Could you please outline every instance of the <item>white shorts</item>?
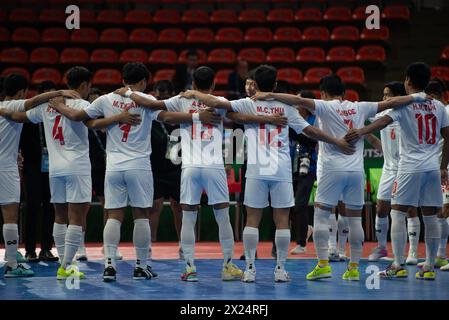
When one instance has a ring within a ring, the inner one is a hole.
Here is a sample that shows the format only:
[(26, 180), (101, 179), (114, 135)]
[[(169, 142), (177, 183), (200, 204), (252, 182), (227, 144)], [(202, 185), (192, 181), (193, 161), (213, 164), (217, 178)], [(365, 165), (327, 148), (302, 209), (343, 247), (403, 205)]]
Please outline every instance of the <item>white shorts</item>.
[(434, 171), (413, 173), (398, 173), (393, 189), (391, 204), (394, 205), (403, 205), (417, 207), (442, 207), (443, 203), (443, 198), (441, 190), (441, 178), (439, 169)]
[(152, 170), (137, 170), (115, 171), (107, 171), (105, 177), (105, 209), (115, 209), (127, 207), (129, 203), (130, 207), (142, 208), (150, 208), (153, 204), (153, 195), (154, 191)]
[(269, 197), (270, 195), (271, 207), (274, 208), (288, 208), (293, 207), (295, 203), (292, 182), (284, 181), (277, 181), (248, 178), (246, 180), (245, 188), (244, 205), (253, 208), (264, 208), (270, 206)]
[(181, 187), (180, 204), (195, 205), (200, 204), (202, 192), (205, 191), (208, 197), (208, 204), (212, 205), (229, 202), (229, 193), (225, 169), (188, 167), (182, 169), (181, 180)]
[(51, 177), (49, 178), (50, 184), (51, 199), (51, 203), (90, 203), (92, 199), (92, 183), (90, 175), (82, 176), (78, 176), (74, 175), (72, 176), (63, 176)]
[(379, 184), (377, 195), (377, 199), (380, 200), (387, 201), (391, 201), (391, 197), (394, 183), (395, 179), (396, 181), (397, 171), (394, 171), (382, 170), (382, 172)]
[(442, 185), (443, 202), (444, 206), (445, 205), (449, 204), (449, 186), (446, 186)]
[(333, 208), (333, 207), (337, 206), (339, 200), (343, 202), (347, 207), (358, 207), (362, 208), (364, 204), (364, 172), (330, 172), (327, 174), (321, 174), (317, 187), (315, 202), (323, 204)]
[(16, 203), (20, 203), (20, 177), (18, 171), (5, 171), (0, 173), (0, 205), (6, 205)]

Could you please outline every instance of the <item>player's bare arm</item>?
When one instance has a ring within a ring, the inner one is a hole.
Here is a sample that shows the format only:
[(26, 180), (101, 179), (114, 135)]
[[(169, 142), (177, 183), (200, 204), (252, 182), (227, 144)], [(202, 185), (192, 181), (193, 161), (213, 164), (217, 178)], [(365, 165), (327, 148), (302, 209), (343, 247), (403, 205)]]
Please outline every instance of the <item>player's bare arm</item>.
[(232, 111), (232, 107), (230, 102), (228, 100), (224, 100), (218, 99), (218, 98), (208, 94), (195, 90), (188, 90), (186, 91), (181, 93), (180, 96), (184, 98), (190, 99), (194, 98), (202, 101), (203, 103), (212, 108), (223, 109), (225, 109), (229, 111)]
[(263, 100), (274, 99), (286, 104), (294, 106), (299, 106), (304, 108), (310, 111), (310, 112), (314, 112), (315, 108), (315, 103), (313, 99), (303, 98), (299, 96), (295, 95), (282, 93), (264, 92), (258, 92), (250, 98), (255, 101), (258, 100)]
[(69, 119), (73, 121), (81, 121), (90, 120), (90, 118), (87, 113), (83, 110), (78, 110), (70, 107), (66, 105), (64, 99), (60, 97), (52, 99), (49, 102), (49, 106), (53, 108), (63, 115)]
[(233, 121), (242, 124), (249, 124), (253, 123), (270, 124), (284, 127), (288, 125), (288, 118), (281, 114), (265, 115), (255, 115), (236, 112), (228, 112), (227, 117)]
[(365, 136), (365, 140), (369, 143), (377, 150), (381, 152), (383, 151), (382, 147), (381, 140), (374, 135), (372, 134), (368, 134), (370, 135)]
[(440, 167), (442, 183), (443, 185), (447, 185), (449, 183), (448, 178), (448, 173), (447, 169), (449, 162), (449, 127), (445, 127), (441, 129), (441, 134), (444, 139), (442, 154), (441, 166)]
[(387, 114), (368, 125), (362, 128), (358, 129), (352, 129), (348, 131), (344, 138), (347, 142), (354, 143), (365, 135), (371, 134), (371, 133), (379, 131), (383, 129), (393, 122), (393, 119), (389, 116)]
[(129, 113), (126, 108), (124, 111), (109, 117), (97, 119), (92, 119), (84, 122), (87, 127), (93, 129), (98, 129), (105, 128), (111, 125), (122, 123), (129, 124), (133, 126), (139, 125), (141, 122), (141, 116), (138, 114)]
[(378, 103), (378, 113), (388, 109), (401, 107), (415, 102), (423, 102), (427, 99), (427, 95), (424, 93), (415, 93), (410, 95), (393, 97), (383, 101), (379, 102)]
[(208, 124), (216, 126), (220, 124), (222, 120), (220, 115), (217, 114), (210, 109), (205, 109), (196, 114), (193, 114), (181, 112), (174, 112), (164, 111), (160, 112), (158, 116), (158, 120), (173, 125), (184, 123), (191, 123), (195, 121), (196, 115), (198, 115), (198, 119), (201, 123)]
[(11, 121), (13, 121), (19, 123), (24, 123), (29, 122), (28, 118), (27, 117), (26, 112), (15, 112), (4, 108), (0, 108), (0, 116)]
[(52, 91), (44, 93), (37, 95), (32, 98), (26, 100), (25, 103), (25, 109), (28, 110), (41, 104), (48, 102), (50, 99), (58, 97), (66, 97), (76, 99), (81, 99), (81, 97), (78, 92), (77, 92), (73, 90), (59, 90), (55, 91)]
[(166, 110), (166, 107), (164, 101), (160, 100), (155, 100), (149, 99), (131, 91), (132, 90), (127, 87), (123, 87), (121, 88), (116, 90), (115, 93), (124, 97), (128, 97), (134, 101), (137, 105), (147, 108), (155, 110)]
[(332, 136), (313, 126), (309, 125), (302, 132), (311, 138), (316, 140), (321, 141), (338, 146), (341, 150), (344, 153), (349, 155), (354, 153), (355, 151), (355, 147), (348, 142), (343, 138), (342, 139), (338, 139)]

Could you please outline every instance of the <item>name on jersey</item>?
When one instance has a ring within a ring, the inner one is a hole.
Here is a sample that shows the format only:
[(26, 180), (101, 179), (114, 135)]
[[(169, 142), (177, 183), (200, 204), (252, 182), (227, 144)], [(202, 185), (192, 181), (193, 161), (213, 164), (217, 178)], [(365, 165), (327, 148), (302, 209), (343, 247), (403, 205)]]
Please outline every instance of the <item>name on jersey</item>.
[(436, 111), (436, 107), (435, 105), (431, 103), (427, 103), (423, 102), (424, 103), (413, 103), (412, 106), (413, 110), (417, 110), (421, 111), (432, 112)]
[(128, 109), (137, 108), (140, 107), (136, 105), (134, 101), (130, 102), (131, 103), (127, 103), (120, 101), (114, 100), (113, 103), (113, 107), (121, 109)]
[(341, 116), (347, 117), (349, 116), (353, 116), (357, 114), (356, 110), (355, 109), (343, 110), (337, 109), (336, 112)]
[(257, 106), (256, 109), (258, 113), (273, 114), (281, 114), (285, 113), (284, 108), (285, 107), (269, 107)]

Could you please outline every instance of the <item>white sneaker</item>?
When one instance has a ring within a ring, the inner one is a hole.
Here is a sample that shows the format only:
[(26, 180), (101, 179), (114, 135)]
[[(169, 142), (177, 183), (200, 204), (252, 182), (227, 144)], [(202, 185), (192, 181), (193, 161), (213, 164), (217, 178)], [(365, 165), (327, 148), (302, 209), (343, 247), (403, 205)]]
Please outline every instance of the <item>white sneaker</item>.
[(418, 258), (416, 254), (417, 253), (409, 253), (409, 254), (406, 260), (406, 264), (409, 265), (417, 265), (418, 263)]
[(443, 271), (449, 271), (449, 264), (445, 264), (447, 265), (440, 267), (440, 270)]
[(329, 261), (335, 262), (339, 262), (341, 261), (340, 256), (338, 252), (333, 250), (329, 250), (328, 257)]
[(373, 262), (377, 261), (380, 259), (388, 256), (388, 253), (386, 249), (385, 248), (377, 247), (376, 247), (369, 256), (368, 259), (368, 261)]
[(88, 260), (87, 256), (86, 249), (83, 245), (83, 247), (80, 246), (78, 249), (77, 254), (76, 252), (76, 257), (75, 257), (77, 261), (86, 261)]
[(302, 254), (306, 253), (306, 247), (302, 247), (301, 245), (298, 245), (290, 251), (290, 254), (295, 255)]
[(289, 274), (285, 269), (278, 267), (274, 270), (275, 282), (288, 282), (291, 280)]
[(256, 270), (254, 268), (250, 268), (245, 270), (242, 279), (242, 281), (247, 283), (251, 283), (255, 282), (256, 274)]
[(350, 258), (343, 253), (339, 253), (340, 262), (341, 261), (348, 261), (349, 259)]

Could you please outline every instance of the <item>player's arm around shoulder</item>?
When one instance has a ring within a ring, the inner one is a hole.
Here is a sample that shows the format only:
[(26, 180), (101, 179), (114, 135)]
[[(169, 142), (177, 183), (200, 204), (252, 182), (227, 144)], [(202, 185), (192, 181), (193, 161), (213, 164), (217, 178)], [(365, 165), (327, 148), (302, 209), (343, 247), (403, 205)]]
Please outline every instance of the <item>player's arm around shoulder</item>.
[(157, 116), (157, 120), (168, 124), (173, 125), (185, 123), (194, 123), (194, 122), (213, 125), (218, 126), (222, 121), (221, 116), (214, 112), (212, 108), (199, 111), (198, 113), (175, 112), (165, 111), (160, 111)]
[(61, 95), (60, 97), (54, 98), (49, 101), (49, 106), (53, 108), (63, 115), (69, 119), (73, 121), (80, 121), (89, 120), (90, 118), (86, 111), (73, 108), (66, 105), (65, 100)]
[(188, 99), (197, 99), (201, 101), (210, 108), (225, 109), (229, 111), (232, 111), (232, 106), (230, 101), (226, 99), (221, 99), (212, 95), (208, 94), (195, 90), (187, 90), (187, 91), (180, 93), (180, 97)]
[(80, 99), (81, 98), (78, 92), (77, 92), (73, 90), (57, 90), (55, 91), (51, 91), (47, 92), (37, 95), (32, 98), (25, 100), (25, 110), (29, 110), (39, 105), (47, 102), (51, 99), (58, 97), (64, 97), (76, 99)]
[(228, 118), (233, 121), (240, 124), (252, 124), (256, 123), (261, 124), (271, 124), (276, 126), (280, 126), (284, 127), (288, 125), (288, 118), (282, 114), (264, 115), (255, 115), (246, 113), (234, 112), (228, 112), (227, 115)]
[(19, 123), (24, 123), (29, 122), (26, 112), (14, 111), (4, 108), (0, 108), (0, 116), (11, 121)]
[(84, 121), (84, 123), (88, 128), (97, 130), (109, 127), (109, 126), (121, 123), (128, 124), (135, 126), (139, 125), (141, 122), (141, 117), (139, 114), (129, 113), (128, 109), (124, 109), (124, 110), (118, 113), (108, 117), (88, 120)]
[(134, 92), (128, 87), (123, 87), (121, 88), (116, 90), (115, 93), (124, 97), (127, 97), (134, 101), (137, 105), (154, 110), (166, 110), (166, 106), (164, 102), (165, 101), (157, 100), (150, 96), (145, 96), (144, 94), (140, 94), (136, 92)]
[(315, 100), (306, 98), (300, 97), (302, 96), (283, 93), (263, 92), (256, 92), (256, 94), (250, 98), (255, 101), (260, 100), (269, 100), (273, 99), (292, 106), (303, 107), (311, 112), (315, 112)]
[(399, 107), (408, 105), (415, 102), (424, 102), (428, 98), (426, 94), (423, 92), (419, 92), (421, 93), (414, 93), (410, 95), (393, 97), (383, 101), (378, 102), (378, 108), (377, 112), (379, 113), (388, 109), (395, 108), (399, 108)]
[(344, 139), (345, 138), (338, 139), (326, 133), (318, 128), (311, 125), (309, 125), (303, 129), (303, 133), (312, 138), (316, 140), (321, 141), (338, 146), (341, 150), (344, 153), (349, 155), (354, 153), (355, 151), (355, 147)]

